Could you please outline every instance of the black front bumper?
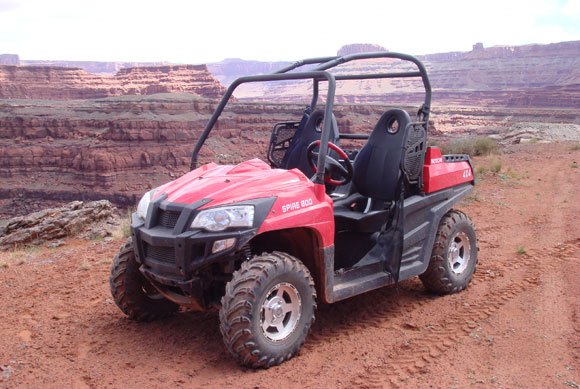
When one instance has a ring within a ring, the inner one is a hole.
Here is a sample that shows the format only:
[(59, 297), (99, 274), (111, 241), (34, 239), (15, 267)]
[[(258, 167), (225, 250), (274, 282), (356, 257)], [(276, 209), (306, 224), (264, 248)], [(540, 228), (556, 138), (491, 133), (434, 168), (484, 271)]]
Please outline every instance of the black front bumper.
[[(137, 262), (141, 265), (140, 270), (155, 287), (168, 298), (182, 305), (205, 307), (207, 302), (205, 293), (211, 281), (204, 270), (216, 263), (227, 263), (237, 257), (237, 253), (256, 235), (258, 229), (272, 206), (274, 199), (260, 199), (245, 203), (255, 205), (254, 227), (216, 232), (189, 229), (190, 224), (198, 213), (197, 209), (211, 200), (202, 200), (190, 205), (176, 204), (164, 201), (162, 197), (149, 206), (146, 221), (139, 218), (136, 213), (132, 215), (132, 222), (131, 226)], [(235, 238), (234, 246), (212, 254), (213, 245), (216, 241)]]
[[(145, 269), (164, 276), (175, 281), (188, 280), (201, 269), (213, 263), (228, 259), (233, 253), (241, 249), (256, 233), (256, 229), (240, 231), (231, 231), (219, 233), (211, 233), (203, 231), (188, 231), (174, 235), (173, 230), (160, 226), (146, 228), (144, 223), (138, 217), (133, 216), (132, 230), (133, 238), (136, 243), (136, 251), (137, 261), (142, 264)], [(232, 247), (216, 253), (211, 252), (214, 242), (235, 237), (236, 242)]]

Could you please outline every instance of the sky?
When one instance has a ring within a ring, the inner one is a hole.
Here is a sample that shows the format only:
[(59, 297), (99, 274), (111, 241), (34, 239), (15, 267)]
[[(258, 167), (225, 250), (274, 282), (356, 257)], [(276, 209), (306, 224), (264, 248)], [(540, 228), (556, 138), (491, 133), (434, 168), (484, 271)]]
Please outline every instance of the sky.
[(217, 62), (226, 58), (236, 58), (271, 61), (334, 55), (342, 45), (353, 43), (374, 43), (391, 50), (417, 55), (453, 51), (470, 51), (475, 42), (482, 42), (485, 47), (497, 45), (515, 45), (580, 40), (580, 0), (426, 0), (343, 0), (327, 1), (305, 0), (218, 0), (214, 1), (176, 0), (151, 1), (145, 0), (0, 0), (0, 53), (18, 54), (24, 60), (66, 60), (193, 63)]

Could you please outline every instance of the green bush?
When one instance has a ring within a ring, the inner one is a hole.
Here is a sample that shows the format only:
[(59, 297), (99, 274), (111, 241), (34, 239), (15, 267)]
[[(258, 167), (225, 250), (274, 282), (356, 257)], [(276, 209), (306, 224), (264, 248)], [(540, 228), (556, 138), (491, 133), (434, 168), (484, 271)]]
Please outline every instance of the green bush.
[(471, 156), (483, 156), (493, 154), (497, 154), (499, 149), (498, 143), (493, 139), (486, 137), (477, 137), (473, 138), (463, 138), (451, 141), (441, 146), (442, 154), (467, 154)]

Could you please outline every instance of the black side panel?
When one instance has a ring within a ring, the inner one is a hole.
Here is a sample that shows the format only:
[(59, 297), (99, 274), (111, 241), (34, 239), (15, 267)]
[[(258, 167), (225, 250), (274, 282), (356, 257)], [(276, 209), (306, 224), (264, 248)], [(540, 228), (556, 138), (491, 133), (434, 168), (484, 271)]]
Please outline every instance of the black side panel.
[(404, 280), (423, 273), (427, 268), (434, 242), (437, 229), (442, 216), (458, 202), (462, 198), (470, 192), (473, 188), (473, 184), (465, 184), (460, 186), (447, 189), (425, 196), (412, 196), (406, 199), (404, 205), (405, 224), (404, 245), (400, 273), (400, 280)]

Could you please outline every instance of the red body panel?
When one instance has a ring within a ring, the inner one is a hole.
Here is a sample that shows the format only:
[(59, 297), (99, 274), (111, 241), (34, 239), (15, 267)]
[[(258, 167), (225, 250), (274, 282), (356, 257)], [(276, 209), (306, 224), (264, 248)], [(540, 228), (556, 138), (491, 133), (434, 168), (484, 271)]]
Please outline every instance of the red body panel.
[[(333, 203), (330, 197), (326, 195), (324, 185), (313, 184), (303, 173), (296, 169), (289, 170), (273, 169), (266, 163), (258, 159), (253, 159), (237, 165), (218, 165), (211, 163), (194, 170), (177, 179), (157, 188), (153, 200), (165, 195), (168, 202), (183, 204), (190, 204), (202, 199), (212, 199), (209, 203), (203, 205), (200, 209), (238, 203), (259, 198), (276, 198), (273, 206), (265, 220), (259, 228), (258, 233), (293, 228), (311, 228), (314, 232), (323, 248), (334, 244), (334, 224)], [(438, 148), (428, 148), (423, 172), (425, 194), (471, 181), (473, 177), (470, 165), (467, 161), (445, 163)]]
[(474, 178), (471, 166), (468, 161), (450, 162), (445, 162), (440, 150), (436, 147), (429, 147), (426, 152), (425, 159), (425, 163), (423, 169), (423, 188), (425, 193), (430, 193), (465, 183), (472, 182)]
[(277, 197), (269, 214), (257, 233), (290, 228), (304, 227), (313, 229), (324, 248), (334, 244), (334, 221), (332, 200), (325, 194), (324, 185), (316, 185), (297, 169), (288, 170), (274, 169), (260, 159), (253, 159), (237, 165), (218, 165), (211, 163), (194, 170), (177, 179), (158, 188), (153, 198), (156, 199), (165, 193), (167, 201), (183, 204), (190, 204), (201, 199), (212, 199), (212, 201), (204, 205), (201, 209), (242, 202), (247, 200)]

